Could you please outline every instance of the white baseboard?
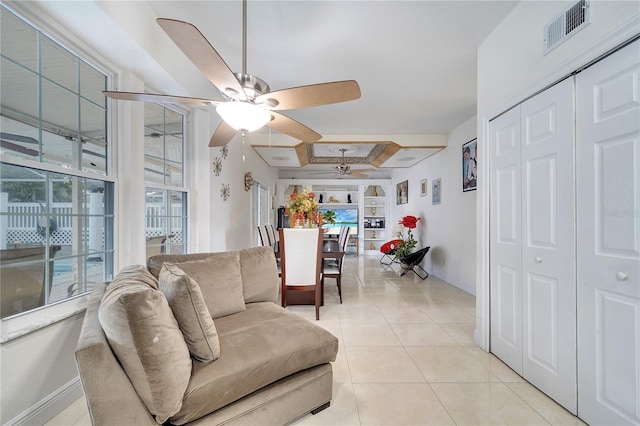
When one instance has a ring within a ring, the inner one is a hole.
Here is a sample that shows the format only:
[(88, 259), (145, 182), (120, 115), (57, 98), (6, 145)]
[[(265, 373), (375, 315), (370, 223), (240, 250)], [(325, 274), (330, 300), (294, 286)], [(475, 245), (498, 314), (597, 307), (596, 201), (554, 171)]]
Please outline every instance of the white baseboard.
[(80, 378), (78, 376), (39, 402), (23, 412), (4, 425), (6, 426), (33, 425), (37, 424), (41, 425), (46, 423), (66, 408), (83, 395)]

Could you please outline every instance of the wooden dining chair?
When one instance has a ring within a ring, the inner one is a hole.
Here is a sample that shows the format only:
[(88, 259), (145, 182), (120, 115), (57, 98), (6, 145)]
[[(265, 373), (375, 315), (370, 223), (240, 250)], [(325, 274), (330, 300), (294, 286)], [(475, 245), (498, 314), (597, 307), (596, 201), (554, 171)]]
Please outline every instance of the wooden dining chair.
[(320, 228), (310, 229), (302, 229), (280, 228), (279, 233), (279, 242), (281, 262), (281, 289), (282, 307), (287, 307), (287, 295), (293, 292), (313, 292), (316, 315), (316, 320), (319, 320), (319, 313), (321, 302), (321, 295), (322, 253), (323, 234)]
[[(340, 302), (342, 305), (341, 280), (342, 273), (344, 262), (344, 254), (341, 258), (337, 259), (337, 263), (333, 263), (325, 262), (323, 266), (322, 280), (322, 284), (324, 287), (324, 278), (335, 278), (337, 284), (339, 295)], [(346, 253), (346, 249), (348, 244), (350, 227), (346, 226), (345, 236), (342, 240), (342, 244), (338, 246), (343, 253)], [(342, 234), (342, 228), (341, 231)], [(340, 237), (339, 240), (340, 243)]]

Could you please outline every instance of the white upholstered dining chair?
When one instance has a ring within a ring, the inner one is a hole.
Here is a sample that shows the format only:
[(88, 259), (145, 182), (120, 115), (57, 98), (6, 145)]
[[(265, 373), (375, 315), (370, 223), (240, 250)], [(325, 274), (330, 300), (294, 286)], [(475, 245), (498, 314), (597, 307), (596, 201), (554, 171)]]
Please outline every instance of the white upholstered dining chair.
[(312, 292), (316, 314), (316, 320), (319, 320), (319, 311), (321, 303), (322, 245), (323, 241), (323, 232), (320, 228), (308, 229), (301, 229), (281, 228), (279, 232), (279, 237), (281, 265), (281, 294), (283, 307), (287, 307), (287, 296), (294, 292)]

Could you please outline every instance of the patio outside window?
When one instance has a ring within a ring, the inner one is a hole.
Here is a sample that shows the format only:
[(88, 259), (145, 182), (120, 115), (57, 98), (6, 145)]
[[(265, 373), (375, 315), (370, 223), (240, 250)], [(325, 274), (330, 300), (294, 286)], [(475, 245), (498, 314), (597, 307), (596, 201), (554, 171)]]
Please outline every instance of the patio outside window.
[(0, 82), (2, 95), (0, 99), (0, 282), (1, 319), (85, 293), (91, 289), (91, 282), (110, 280), (113, 270), (113, 179), (109, 176), (106, 97), (101, 92), (106, 89), (107, 76), (11, 12), (4, 5), (0, 5)]
[(186, 252), (187, 193), (184, 187), (184, 115), (160, 105), (153, 103), (145, 103), (145, 180), (147, 184), (146, 193), (146, 237), (147, 257), (158, 254), (165, 253), (177, 254)]

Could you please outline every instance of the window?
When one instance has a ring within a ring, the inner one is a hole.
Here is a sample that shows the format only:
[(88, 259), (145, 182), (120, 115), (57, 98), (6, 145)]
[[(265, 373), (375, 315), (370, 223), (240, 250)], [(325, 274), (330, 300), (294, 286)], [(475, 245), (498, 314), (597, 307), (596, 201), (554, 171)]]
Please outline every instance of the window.
[(106, 99), (102, 92), (106, 88), (107, 76), (27, 23), (4, 6), (0, 4), (0, 103), (0, 280), (2, 287), (0, 294), (0, 318), (6, 318), (85, 293), (91, 289), (91, 283), (111, 279), (113, 268), (113, 179), (108, 176), (108, 156)]
[(106, 89), (106, 76), (19, 18), (4, 7), (0, 5), (0, 38), (1, 102), (0, 127), (2, 131), (1, 147), (3, 156), (9, 156), (106, 175), (107, 165), (106, 97), (101, 92)]
[(146, 198), (146, 223), (147, 257), (157, 254), (166, 253), (182, 253), (186, 252), (187, 193), (184, 189), (184, 130), (184, 115), (154, 103), (145, 103), (145, 179), (147, 183)]
[(186, 252), (186, 239), (183, 234), (186, 229), (187, 218), (186, 211), (186, 193), (180, 191), (176, 191), (148, 188), (146, 196), (146, 224), (147, 246), (147, 257), (157, 254), (177, 254)]

